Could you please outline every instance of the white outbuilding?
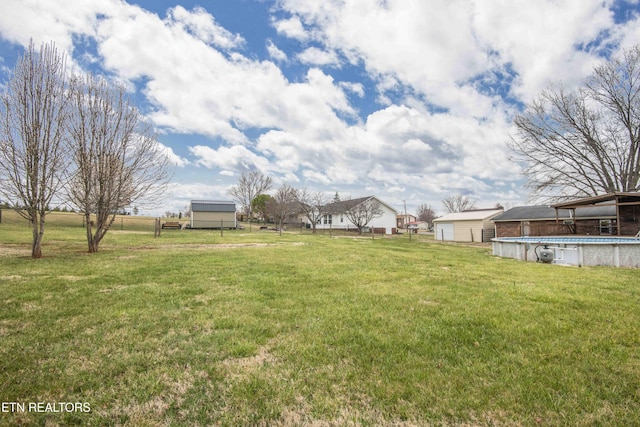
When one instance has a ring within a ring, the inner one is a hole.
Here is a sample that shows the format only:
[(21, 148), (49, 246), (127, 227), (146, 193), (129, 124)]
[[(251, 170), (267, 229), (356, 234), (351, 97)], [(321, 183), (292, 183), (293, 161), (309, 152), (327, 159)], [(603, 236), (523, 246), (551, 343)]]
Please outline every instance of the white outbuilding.
[(236, 216), (236, 204), (232, 201), (220, 201), (194, 200), (191, 203), (191, 212), (190, 227), (193, 229), (219, 229), (223, 228), (230, 229), (237, 227)]
[(483, 209), (471, 210), (448, 214), (433, 221), (434, 225), (434, 239), (444, 241), (471, 242), (489, 242), (491, 238), (495, 237), (495, 228), (492, 219), (497, 216), (503, 213), (503, 208), (498, 209)]

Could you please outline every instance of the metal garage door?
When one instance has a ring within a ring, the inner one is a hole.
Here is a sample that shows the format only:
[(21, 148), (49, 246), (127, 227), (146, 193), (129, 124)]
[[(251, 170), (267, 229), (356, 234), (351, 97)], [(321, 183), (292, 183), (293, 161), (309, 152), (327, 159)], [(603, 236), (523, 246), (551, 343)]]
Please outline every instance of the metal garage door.
[(436, 240), (453, 241), (454, 239), (454, 223), (436, 223), (436, 227), (435, 231), (437, 236), (435, 236)]

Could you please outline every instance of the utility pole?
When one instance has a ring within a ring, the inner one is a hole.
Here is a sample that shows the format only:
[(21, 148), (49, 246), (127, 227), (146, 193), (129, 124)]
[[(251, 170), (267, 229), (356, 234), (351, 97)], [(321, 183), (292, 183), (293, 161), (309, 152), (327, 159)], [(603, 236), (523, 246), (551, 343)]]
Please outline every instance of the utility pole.
[(405, 228), (405, 230), (407, 230), (409, 234), (409, 238), (411, 242), (412, 239), (411, 232), (408, 227), (408, 220), (406, 206), (406, 200), (403, 200), (404, 206), (404, 221), (403, 221)]

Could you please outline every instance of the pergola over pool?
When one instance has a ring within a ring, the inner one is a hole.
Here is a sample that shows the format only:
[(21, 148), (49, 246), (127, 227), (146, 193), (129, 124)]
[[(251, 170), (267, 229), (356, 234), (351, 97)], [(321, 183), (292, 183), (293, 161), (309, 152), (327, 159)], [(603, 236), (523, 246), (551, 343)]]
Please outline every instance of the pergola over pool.
[[(560, 209), (568, 209), (573, 211), (573, 218), (577, 218), (575, 214), (576, 209), (598, 206), (615, 206), (616, 210), (616, 224), (613, 225), (614, 235), (621, 236), (636, 236), (640, 231), (640, 192), (615, 192), (598, 196), (590, 197), (567, 202), (559, 203), (551, 206), (556, 209), (556, 221), (560, 222), (558, 214)], [(574, 233), (577, 228), (578, 227), (574, 227)]]

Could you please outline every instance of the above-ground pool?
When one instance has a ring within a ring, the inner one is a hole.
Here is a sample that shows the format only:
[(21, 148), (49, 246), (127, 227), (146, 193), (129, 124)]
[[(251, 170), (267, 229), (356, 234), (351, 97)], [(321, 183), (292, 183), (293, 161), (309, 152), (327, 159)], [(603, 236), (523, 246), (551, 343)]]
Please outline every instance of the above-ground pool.
[(539, 261), (541, 249), (547, 248), (553, 252), (552, 263), (565, 265), (588, 266), (607, 266), (640, 268), (640, 239), (632, 237), (594, 237), (590, 236), (578, 237), (556, 237), (505, 237), (492, 239), (492, 251), (494, 255), (528, 261)]

